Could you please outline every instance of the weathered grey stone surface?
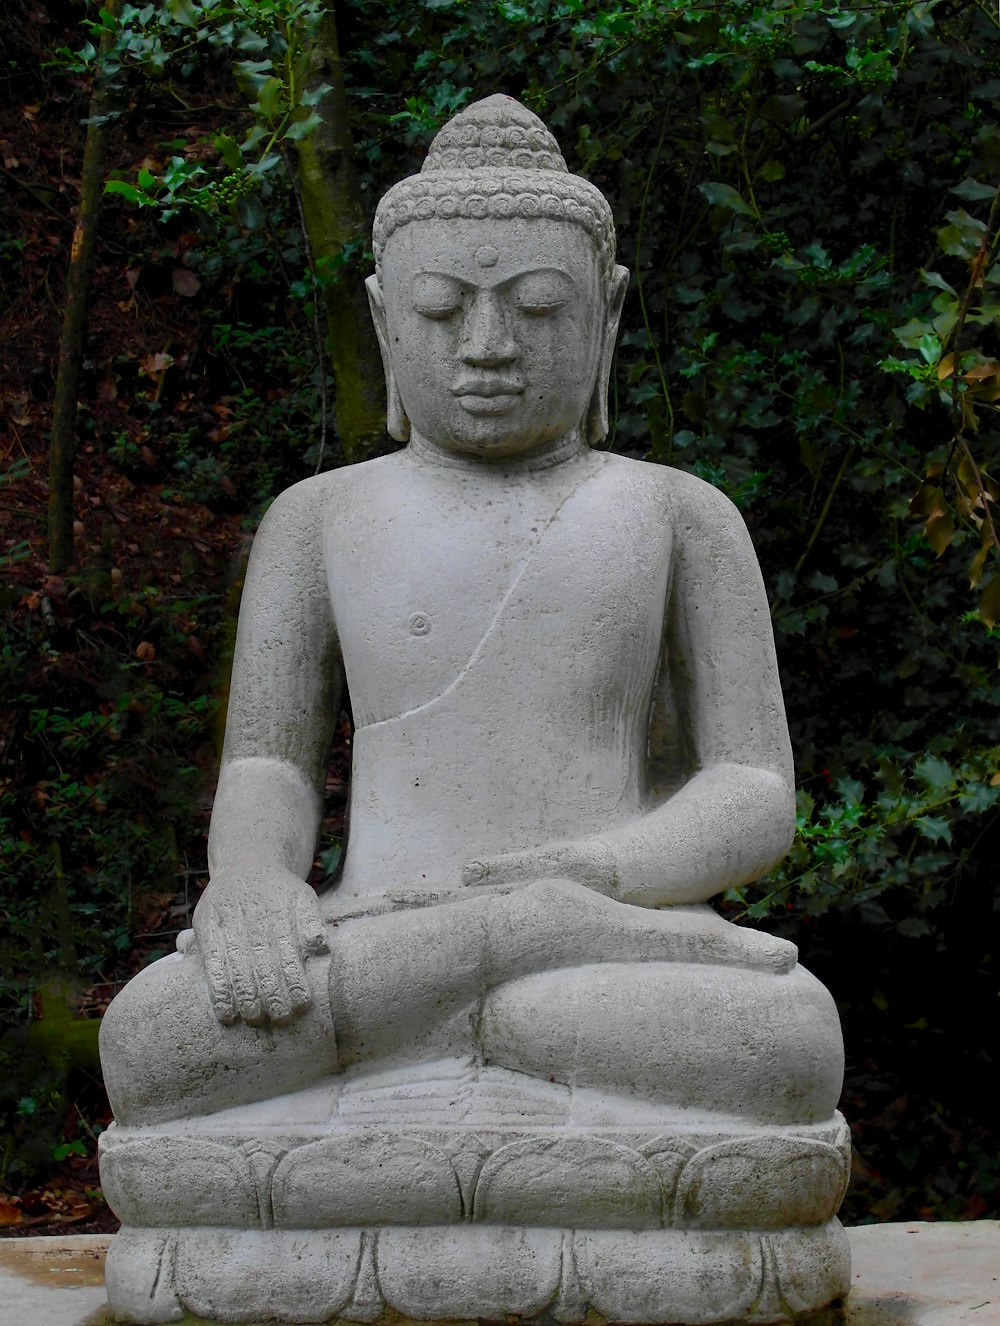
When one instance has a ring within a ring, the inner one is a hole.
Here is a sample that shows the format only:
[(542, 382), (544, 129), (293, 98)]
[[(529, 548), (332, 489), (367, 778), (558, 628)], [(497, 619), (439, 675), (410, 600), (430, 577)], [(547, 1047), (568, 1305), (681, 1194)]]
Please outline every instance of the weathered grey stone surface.
[[(113, 1002), (101, 1030), (105, 1076), (118, 1123), (102, 1138), (102, 1182), (125, 1225), (108, 1265), (110, 1303), (133, 1322), (171, 1320), (185, 1308), (229, 1320), (377, 1320), (387, 1309), (410, 1316), (585, 1318), (589, 1309), (618, 1322), (785, 1321), (833, 1302), (849, 1285), (849, 1247), (835, 1216), (847, 1179), (848, 1135), (836, 1108), (844, 1063), (839, 1019), (829, 993), (797, 963), (793, 944), (728, 924), (706, 904), (719, 891), (757, 878), (782, 857), (794, 828), (794, 779), (765, 593), (744, 523), (722, 494), (690, 475), (593, 450), (607, 430), (607, 381), (628, 274), (615, 263), (613, 218), (599, 191), (568, 172), (554, 140), (538, 119), (507, 97), (492, 97), (457, 116), (436, 138), (421, 174), (390, 189), (377, 211), (369, 294), (385, 363), (389, 429), (404, 451), (300, 483), (276, 500), (257, 534), (243, 595), (223, 759), (210, 836), (211, 881), (178, 954), (150, 967)], [(322, 803), (326, 749), (345, 685), (355, 718), (350, 818), (341, 879), (320, 900), (306, 885)]]
[[(852, 1285), (844, 1318), (845, 1326), (1000, 1326), (1000, 1221), (874, 1225), (847, 1230), (853, 1261)], [(19, 1326), (109, 1326), (101, 1278), (108, 1239), (100, 1236), (0, 1240), (0, 1320)]]

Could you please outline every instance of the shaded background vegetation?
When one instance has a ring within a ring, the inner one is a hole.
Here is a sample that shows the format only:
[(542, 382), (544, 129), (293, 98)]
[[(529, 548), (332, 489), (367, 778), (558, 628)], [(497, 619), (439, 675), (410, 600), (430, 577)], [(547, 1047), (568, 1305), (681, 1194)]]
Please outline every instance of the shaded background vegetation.
[[(992, 528), (1000, 364), (995, 195), (1000, 173), (1000, 27), (989, 3), (752, 2), (495, 0), (340, 0), (336, 10), (345, 94), (317, 108), (341, 133), (334, 163), (352, 159), (356, 205), (368, 218), (386, 185), (417, 168), (433, 131), (466, 101), (501, 90), (522, 98), (552, 126), (571, 165), (606, 191), (618, 221), (621, 258), (634, 272), (615, 375), (613, 450), (690, 469), (722, 487), (744, 510), (768, 585), (799, 779), (799, 838), (776, 875), (724, 900), (727, 913), (788, 935), (840, 1002), (849, 1054), (843, 1107), (855, 1131), (856, 1166), (847, 1219), (1000, 1217), (1000, 1147), (989, 1083), (995, 1075), (996, 964), (999, 771), (997, 550)], [(57, 575), (46, 569), (47, 453), (62, 302), (97, 55), (77, 56), (97, 6), (12, 0), (1, 19), (0, 330), (5, 472), (0, 479), (0, 554), (3, 558), (0, 795), (0, 1111), (4, 1116), (0, 1219), (91, 1219), (96, 1211), (93, 1138), (107, 1119), (94, 1061), (94, 1019), (132, 971), (170, 948), (205, 883), (205, 839), (242, 561), (261, 510), (290, 481), (383, 445), (370, 437), (344, 446), (332, 302), (371, 270), (366, 244), (342, 238), (323, 254), (301, 208), (302, 167), (288, 147), (262, 172), (233, 150), (260, 121), (260, 90), (232, 71), (235, 60), (267, 60), (279, 3), (252, 3), (261, 48), (195, 41), (196, 0), (135, 7), (134, 31), (164, 35), (164, 60), (142, 48), (114, 74), (106, 169), (126, 186), (104, 203), (76, 420), (74, 562)], [(331, 769), (317, 883), (337, 862), (350, 733), (345, 715)], [(187, 25), (188, 50), (168, 52)]]

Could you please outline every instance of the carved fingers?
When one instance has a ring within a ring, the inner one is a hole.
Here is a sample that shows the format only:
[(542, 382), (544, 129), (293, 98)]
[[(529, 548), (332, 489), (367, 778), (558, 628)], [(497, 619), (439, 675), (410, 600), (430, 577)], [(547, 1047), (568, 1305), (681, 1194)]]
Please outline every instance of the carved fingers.
[(302, 954), (307, 957), (319, 956), (330, 951), (325, 927), (320, 916), (316, 896), (311, 889), (306, 886), (298, 896), (296, 908), (296, 926)]
[(686, 907), (666, 908), (655, 913), (673, 960), (706, 964), (731, 965), (785, 974), (796, 966), (798, 950), (793, 943), (780, 938), (732, 924), (706, 907)]
[(796, 966), (798, 954), (797, 946), (792, 942), (761, 932), (739, 927), (738, 932), (739, 938), (737, 942), (741, 945), (745, 954), (747, 965), (767, 969), (779, 975), (790, 971)]
[(554, 843), (538, 848), (469, 860), (463, 868), (462, 881), (466, 886), (526, 883), (542, 879), (571, 879), (612, 897), (618, 889), (614, 858), (611, 848), (599, 839), (590, 839), (576, 842)]
[(306, 1010), (312, 1001), (304, 959), (329, 951), (315, 895), (303, 882), (290, 875), (285, 878), (256, 879), (222, 878), (213, 880), (195, 911), (194, 928), (215, 1015), (224, 1026), (241, 1021), (253, 1026), (289, 1023)]

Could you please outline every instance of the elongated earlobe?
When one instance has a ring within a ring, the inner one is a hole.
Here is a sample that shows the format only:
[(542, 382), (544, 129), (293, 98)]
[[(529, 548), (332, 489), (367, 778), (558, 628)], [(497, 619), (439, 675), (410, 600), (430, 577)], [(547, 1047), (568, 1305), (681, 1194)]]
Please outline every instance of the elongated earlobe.
[(405, 443), (410, 439), (410, 422), (405, 412), (395, 380), (390, 357), (384, 299), (376, 276), (372, 275), (365, 282), (383, 365), (386, 386), (387, 406), (386, 413), (387, 431), (393, 439)]
[(588, 443), (593, 446), (601, 442), (609, 431), (608, 399), (611, 369), (624, 297), (627, 289), (629, 274), (627, 268), (616, 266), (610, 280), (607, 315), (594, 390), (585, 420), (585, 436)]

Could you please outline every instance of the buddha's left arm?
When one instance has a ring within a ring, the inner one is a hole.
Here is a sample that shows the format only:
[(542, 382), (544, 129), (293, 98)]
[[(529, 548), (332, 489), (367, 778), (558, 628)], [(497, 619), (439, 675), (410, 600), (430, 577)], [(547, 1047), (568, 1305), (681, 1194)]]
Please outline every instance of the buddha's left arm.
[[(785, 855), (795, 830), (795, 802), (791, 751), (777, 670), (768, 606), (757, 560), (745, 526), (736, 508), (719, 492), (691, 475), (674, 473), (674, 547), (667, 620), (650, 736), (651, 804), (644, 813), (615, 828), (575, 842), (552, 843), (531, 851), (468, 864), (467, 882), (498, 882), (545, 875), (570, 877), (626, 902), (653, 907), (702, 902), (723, 890), (758, 879)], [(671, 764), (685, 767), (678, 788), (661, 800), (656, 799), (655, 776), (662, 743), (672, 746)]]
[(671, 721), (651, 725), (650, 764), (655, 779), (659, 746), (667, 739), (687, 767), (688, 777), (676, 791), (639, 818), (600, 836), (599, 841), (607, 847), (614, 876), (613, 894), (626, 901), (652, 906), (701, 902), (723, 890), (755, 880), (772, 868), (788, 850), (796, 827), (792, 757), (777, 668), (769, 610), (757, 559), (743, 520), (734, 506), (714, 488), (688, 475), (675, 474), (675, 539), (665, 642), (654, 712), (666, 706)]

